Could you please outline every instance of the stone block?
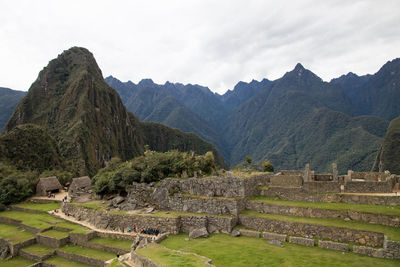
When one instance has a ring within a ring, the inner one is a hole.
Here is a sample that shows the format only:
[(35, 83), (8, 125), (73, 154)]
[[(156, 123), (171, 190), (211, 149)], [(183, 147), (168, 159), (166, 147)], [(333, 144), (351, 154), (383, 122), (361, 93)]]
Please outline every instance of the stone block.
[(382, 249), (378, 249), (370, 247), (362, 246), (358, 246), (354, 245), (353, 248), (353, 252), (356, 253), (365, 255), (374, 257), (383, 258), (384, 256), (384, 250)]
[(315, 245), (315, 241), (316, 240), (307, 238), (299, 237), (295, 237), (291, 236), (290, 238), (289, 236), (289, 242), (292, 243), (305, 246), (313, 246)]
[(268, 232), (263, 232), (263, 238), (269, 240), (277, 240), (281, 242), (286, 242), (287, 238), (287, 235), (283, 234), (279, 234)]
[(321, 248), (333, 250), (342, 251), (349, 251), (349, 245), (344, 243), (341, 243), (329, 241), (320, 240), (318, 243), (318, 246)]
[(241, 235), (251, 237), (260, 238), (260, 232), (258, 231), (243, 229), (241, 229), (239, 230)]

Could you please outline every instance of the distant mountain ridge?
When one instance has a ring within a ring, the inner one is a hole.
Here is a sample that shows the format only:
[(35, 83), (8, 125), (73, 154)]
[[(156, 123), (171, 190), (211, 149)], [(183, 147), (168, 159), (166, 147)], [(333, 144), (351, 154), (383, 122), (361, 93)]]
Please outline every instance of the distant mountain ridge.
[(1, 133), (4, 126), (5, 125), (12, 114), (16, 106), (22, 97), (26, 95), (26, 92), (14, 90), (8, 88), (0, 87), (0, 133)]
[(328, 171), (331, 163), (335, 161), (339, 164), (340, 171), (344, 173), (347, 169), (364, 170), (371, 168), (385, 132), (392, 117), (400, 114), (400, 106), (396, 100), (400, 99), (400, 58), (386, 63), (376, 74), (361, 76), (350, 73), (326, 82), (300, 64), (281, 78), (273, 81), (265, 79), (248, 83), (240, 82), (231, 90), (222, 95), (214, 94), (207, 87), (167, 83), (160, 86), (149, 79), (143, 80), (137, 84), (130, 82), (124, 83), (113, 77), (107, 77), (106, 82), (117, 90), (128, 109), (146, 121), (156, 121), (188, 132), (192, 132), (213, 143), (221, 152), (228, 163), (232, 166), (242, 161), (246, 155), (250, 155), (256, 162), (269, 158), (278, 169), (291, 169), (302, 168), (308, 161), (316, 171)]
[(62, 156), (66, 159), (70, 160), (80, 175), (88, 174), (93, 175), (113, 157), (120, 157), (123, 161), (143, 153), (145, 145), (149, 145), (151, 150), (166, 151), (172, 149), (177, 149), (181, 151), (194, 151), (202, 154), (208, 151), (213, 151), (217, 164), (225, 166), (223, 159), (213, 145), (202, 140), (193, 134), (184, 133), (178, 130), (154, 123), (143, 123), (135, 116), (127, 111), (116, 91), (105, 83), (100, 69), (91, 53), (86, 48), (74, 47), (65, 51), (52, 61), (40, 72), (38, 77), (30, 88), (27, 94), (19, 103), (5, 127), (6, 133), (10, 132), (19, 125), (29, 123), (41, 126), (52, 136), (56, 139)]

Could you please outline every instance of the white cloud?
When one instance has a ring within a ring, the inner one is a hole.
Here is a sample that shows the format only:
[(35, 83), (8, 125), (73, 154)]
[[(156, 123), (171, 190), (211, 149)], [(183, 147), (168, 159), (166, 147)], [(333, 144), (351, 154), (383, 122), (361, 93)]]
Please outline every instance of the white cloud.
[(162, 83), (166, 81), (201, 84), (221, 93), (232, 88), (238, 81), (264, 78), (275, 79), (292, 69), (296, 63), (300, 62), (325, 80), (352, 71), (359, 74), (374, 73), (387, 61), (399, 56), (400, 36), (400, 2), (396, 0), (382, 0), (348, 1), (342, 0), (320, 1), (316, 0), (288, 1), (225, 0), (221, 1), (204, 0), (158, 1), (105, 1), (85, 0), (53, 1), (49, 0), (25, 1), (20, 0), (12, 1), (0, 0), (0, 85), (14, 89), (27, 90), (41, 69), (58, 54), (74, 45), (86, 47), (93, 52), (105, 76), (112, 75), (122, 80), (138, 81), (143, 78), (152, 78), (155, 82)]

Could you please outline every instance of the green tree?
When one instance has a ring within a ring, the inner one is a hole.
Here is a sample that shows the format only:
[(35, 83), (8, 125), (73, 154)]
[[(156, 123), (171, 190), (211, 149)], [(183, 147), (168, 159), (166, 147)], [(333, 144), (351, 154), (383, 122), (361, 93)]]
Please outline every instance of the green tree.
[(274, 172), (274, 167), (272, 163), (268, 160), (265, 160), (262, 164), (262, 168), (264, 172)]

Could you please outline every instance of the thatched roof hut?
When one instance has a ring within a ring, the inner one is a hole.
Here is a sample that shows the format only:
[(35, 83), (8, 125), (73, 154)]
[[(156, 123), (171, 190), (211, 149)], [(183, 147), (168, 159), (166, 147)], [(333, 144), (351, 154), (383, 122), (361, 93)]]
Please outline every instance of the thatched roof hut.
[(58, 181), (57, 177), (53, 176), (54, 177), (40, 178), (40, 179), (37, 185), (36, 190), (36, 194), (39, 195), (45, 196), (48, 195), (49, 191), (51, 193), (59, 192), (58, 191), (63, 188), (59, 181)]
[(91, 179), (87, 176), (83, 176), (85, 177), (73, 178), (70, 186), (68, 192), (70, 196), (75, 194), (79, 192), (88, 192), (91, 188)]

